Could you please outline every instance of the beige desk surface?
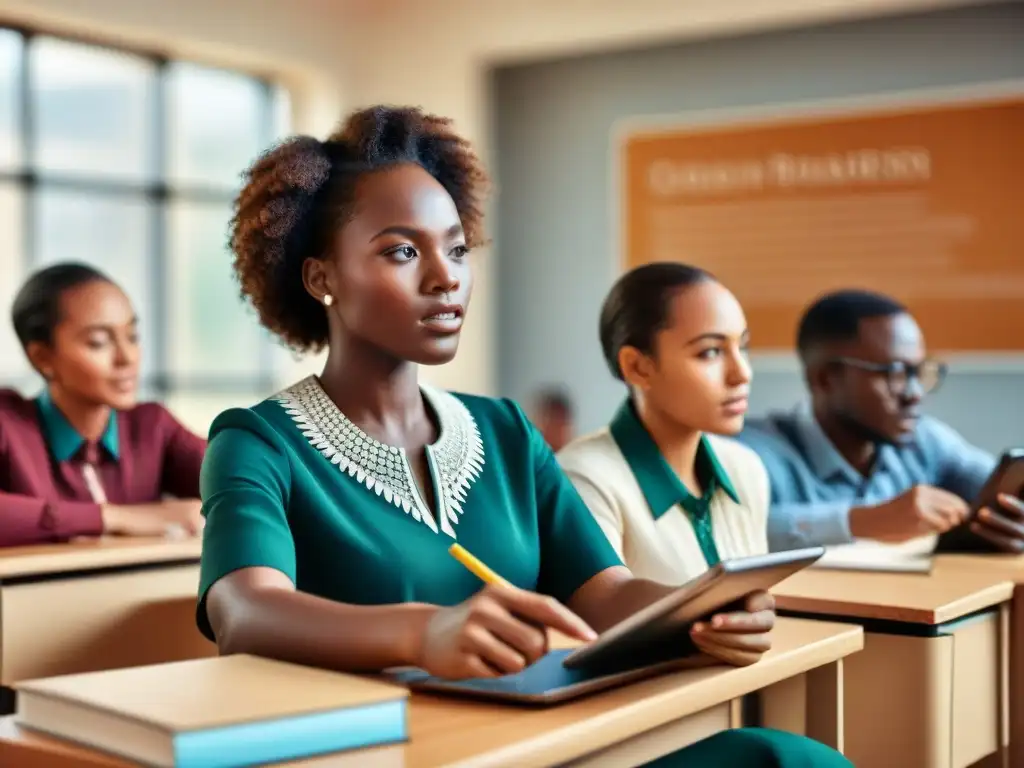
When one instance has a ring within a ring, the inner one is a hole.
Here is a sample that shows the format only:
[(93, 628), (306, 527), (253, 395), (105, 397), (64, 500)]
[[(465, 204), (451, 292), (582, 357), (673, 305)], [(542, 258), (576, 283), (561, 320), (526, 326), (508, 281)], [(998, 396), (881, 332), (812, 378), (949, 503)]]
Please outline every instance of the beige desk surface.
[[(520, 768), (560, 764), (670, 722), (713, 707), (863, 650), (863, 631), (857, 626), (780, 618), (773, 639), (773, 649), (758, 663), (746, 668), (717, 667), (677, 672), (560, 706), (535, 709), (416, 694), (411, 698), (410, 717), (411, 741), (403, 746), (361, 751), (307, 761), (295, 765), (372, 768), (395, 765), (407, 768), (432, 768), (436, 766), (514, 766)], [(18, 729), (11, 717), (0, 719), (0, 764), (28, 768), (81, 768), (85, 766), (122, 767), (127, 763)]]
[(132, 538), (104, 537), (62, 543), (0, 549), (0, 579), (98, 569), (129, 565), (150, 564), (199, 559), (201, 551), (201, 538), (174, 540), (159, 538)]
[(1006, 555), (996, 554), (974, 555), (943, 554), (934, 557), (933, 562), (935, 571), (940, 573), (970, 571), (1008, 579), (1018, 584), (1024, 583), (1024, 555)]
[(925, 624), (940, 624), (1010, 600), (1013, 590), (1013, 583), (1008, 576), (965, 568), (935, 568), (931, 574), (863, 572), (817, 569), (806, 569), (785, 580), (773, 590), (779, 609), (871, 619), (882, 619)]

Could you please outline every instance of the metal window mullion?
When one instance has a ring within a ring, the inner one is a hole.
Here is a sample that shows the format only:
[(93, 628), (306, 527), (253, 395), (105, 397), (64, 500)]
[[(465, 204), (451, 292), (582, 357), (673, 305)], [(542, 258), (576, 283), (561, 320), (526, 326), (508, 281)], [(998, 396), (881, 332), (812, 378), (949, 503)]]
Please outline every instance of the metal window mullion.
[(36, 123), (31, 90), (30, 51), (33, 35), (29, 32), (21, 30), (22, 40), (20, 78), (20, 138), (22, 146), (22, 164), (21, 183), (23, 195), (22, 220), (22, 265), (26, 275), (33, 271), (37, 262), (35, 230), (35, 223), (37, 216), (35, 193), (36, 187), (35, 159), (36, 149), (35, 135)]
[[(273, 341), (267, 333), (261, 333), (261, 341), (259, 349), (258, 379), (260, 388), (270, 394), (276, 383), (274, 371), (274, 359), (275, 347)], [(272, 140), (275, 128), (274, 122), (275, 118), (274, 85), (268, 80), (260, 80), (263, 107), (261, 115), (263, 132), (261, 146), (268, 146)]]
[(159, 59), (156, 63), (153, 100), (153, 132), (151, 150), (156, 191), (151, 199), (150, 262), (150, 295), (154, 303), (154, 326), (150, 341), (158, 351), (153, 383), (156, 396), (163, 401), (171, 394), (170, 376), (171, 364), (169, 309), (171, 287), (170, 283), (171, 275), (167, 263), (169, 255), (168, 240), (169, 227), (168, 162), (168, 138), (169, 134), (167, 101), (168, 95), (166, 86), (168, 67), (167, 59)]

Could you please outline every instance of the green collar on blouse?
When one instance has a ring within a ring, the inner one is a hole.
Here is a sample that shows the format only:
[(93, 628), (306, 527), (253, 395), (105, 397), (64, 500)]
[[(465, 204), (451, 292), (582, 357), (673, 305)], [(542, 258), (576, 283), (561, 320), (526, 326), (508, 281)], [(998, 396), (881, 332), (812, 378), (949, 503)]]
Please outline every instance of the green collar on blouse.
[[(78, 452), (85, 440), (75, 429), (53, 401), (45, 388), (36, 401), (44, 436), (51, 452), (58, 462), (68, 461)], [(104, 432), (99, 442), (115, 460), (119, 458), (119, 435), (116, 411), (112, 411)]]
[(704, 490), (703, 498), (698, 498), (691, 494), (665, 460), (659, 448), (638, 417), (631, 399), (627, 399), (619, 408), (610, 425), (610, 431), (631, 469), (655, 519), (659, 518), (677, 504), (681, 504), (691, 515), (706, 515), (712, 496), (720, 488), (734, 501), (739, 503), (739, 498), (732, 483), (717, 458), (706, 436), (701, 437), (696, 459), (697, 478)]

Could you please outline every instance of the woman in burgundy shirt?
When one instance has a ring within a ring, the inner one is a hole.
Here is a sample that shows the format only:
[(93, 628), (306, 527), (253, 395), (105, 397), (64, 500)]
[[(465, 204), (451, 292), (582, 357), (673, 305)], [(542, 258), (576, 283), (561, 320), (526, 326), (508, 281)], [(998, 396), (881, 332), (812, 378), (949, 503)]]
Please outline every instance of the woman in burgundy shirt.
[(0, 547), (66, 540), (72, 537), (106, 534), (160, 535), (178, 530), (192, 535), (201, 530), (199, 475), (206, 442), (186, 429), (158, 403), (137, 403), (139, 353), (135, 313), (125, 293), (102, 273), (82, 264), (58, 264), (35, 273), (20, 290), (11, 309), (15, 331), (34, 369), (44, 377), (47, 386), (36, 399), (26, 400), (13, 390), (0, 389)]

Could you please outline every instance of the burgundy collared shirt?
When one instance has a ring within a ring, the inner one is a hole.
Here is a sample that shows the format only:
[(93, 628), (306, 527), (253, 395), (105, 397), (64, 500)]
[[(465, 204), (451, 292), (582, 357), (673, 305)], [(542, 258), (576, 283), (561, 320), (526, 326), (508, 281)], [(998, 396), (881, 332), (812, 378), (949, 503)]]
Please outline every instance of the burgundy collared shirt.
[[(189, 431), (158, 403), (146, 403), (112, 415), (117, 426), (96, 443), (82, 442), (70, 456), (65, 456), (50, 443), (42, 412), (48, 407), (47, 401), (29, 400), (10, 389), (0, 389), (0, 548), (65, 540), (75, 536), (102, 534), (101, 509), (87, 483), (84, 465), (92, 462), (107, 501), (111, 504), (139, 504), (156, 502), (166, 495), (182, 498), (199, 498), (199, 477), (206, 441)], [(117, 437), (116, 453), (103, 445), (111, 432)]]

